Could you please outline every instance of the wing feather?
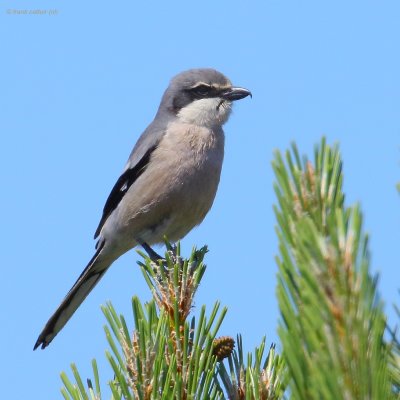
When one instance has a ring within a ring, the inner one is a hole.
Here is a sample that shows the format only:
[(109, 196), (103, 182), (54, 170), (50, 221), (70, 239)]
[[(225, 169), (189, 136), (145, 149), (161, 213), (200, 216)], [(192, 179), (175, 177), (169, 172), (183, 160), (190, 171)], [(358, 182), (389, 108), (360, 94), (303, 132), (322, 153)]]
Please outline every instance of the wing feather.
[(99, 235), (101, 230), (105, 222), (112, 212), (115, 210), (130, 187), (145, 170), (150, 160), (152, 153), (158, 145), (153, 145), (146, 151), (141, 159), (131, 168), (128, 167), (119, 178), (116, 183), (112, 189), (110, 194), (108, 197), (104, 207), (102, 216), (94, 236), (95, 240)]

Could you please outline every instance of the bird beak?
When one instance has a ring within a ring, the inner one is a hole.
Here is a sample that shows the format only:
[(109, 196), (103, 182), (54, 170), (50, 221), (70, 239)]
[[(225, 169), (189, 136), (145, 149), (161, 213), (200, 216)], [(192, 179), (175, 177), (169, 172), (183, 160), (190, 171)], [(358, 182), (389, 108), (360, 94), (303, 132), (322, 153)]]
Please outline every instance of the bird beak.
[(244, 88), (238, 87), (233, 87), (221, 93), (221, 98), (226, 99), (224, 100), (234, 101), (242, 99), (248, 96), (252, 97), (252, 93), (248, 90)]

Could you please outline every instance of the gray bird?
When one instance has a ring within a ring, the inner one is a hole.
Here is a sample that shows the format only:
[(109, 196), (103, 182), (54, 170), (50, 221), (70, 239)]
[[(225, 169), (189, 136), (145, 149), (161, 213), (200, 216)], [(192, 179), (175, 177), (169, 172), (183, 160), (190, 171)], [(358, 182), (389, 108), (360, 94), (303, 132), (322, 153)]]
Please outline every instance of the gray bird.
[(133, 149), (123, 172), (112, 189), (103, 209), (103, 214), (94, 236), (97, 241), (95, 254), (81, 274), (58, 308), (45, 325), (34, 346), (44, 348), (49, 345), (115, 260), (129, 250), (138, 245), (142, 245), (146, 251), (151, 252), (150, 245), (163, 242), (164, 234), (170, 241), (177, 241), (186, 235), (192, 228), (201, 223), (213, 203), (219, 182), (224, 153), (224, 133), (222, 127), (230, 115), (232, 102), (252, 94), (246, 89), (232, 86), (231, 82), (221, 73), (213, 69), (193, 69), (181, 73), (173, 78), (163, 96), (157, 113), (154, 119), (140, 137)]

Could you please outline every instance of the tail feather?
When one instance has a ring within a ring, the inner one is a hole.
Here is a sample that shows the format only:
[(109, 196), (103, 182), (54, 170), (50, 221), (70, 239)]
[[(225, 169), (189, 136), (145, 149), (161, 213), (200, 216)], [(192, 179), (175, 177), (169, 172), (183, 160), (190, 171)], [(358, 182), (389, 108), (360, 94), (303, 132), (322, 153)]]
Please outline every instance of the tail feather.
[(48, 321), (39, 336), (34, 346), (35, 351), (40, 345), (42, 349), (48, 346), (61, 329), (62, 329), (91, 291), (100, 280), (110, 265), (110, 261), (102, 259), (101, 254), (104, 243), (98, 249), (95, 254), (68, 293), (58, 308)]

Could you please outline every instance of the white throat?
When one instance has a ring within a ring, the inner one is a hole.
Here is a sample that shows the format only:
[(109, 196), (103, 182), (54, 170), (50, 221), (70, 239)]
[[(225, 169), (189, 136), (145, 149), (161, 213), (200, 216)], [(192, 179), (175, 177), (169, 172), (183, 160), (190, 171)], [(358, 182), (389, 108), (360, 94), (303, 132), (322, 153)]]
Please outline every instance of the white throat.
[(228, 120), (231, 110), (231, 102), (217, 97), (215, 98), (200, 99), (192, 102), (180, 110), (177, 115), (181, 122), (203, 126), (211, 128), (217, 125), (221, 126)]

